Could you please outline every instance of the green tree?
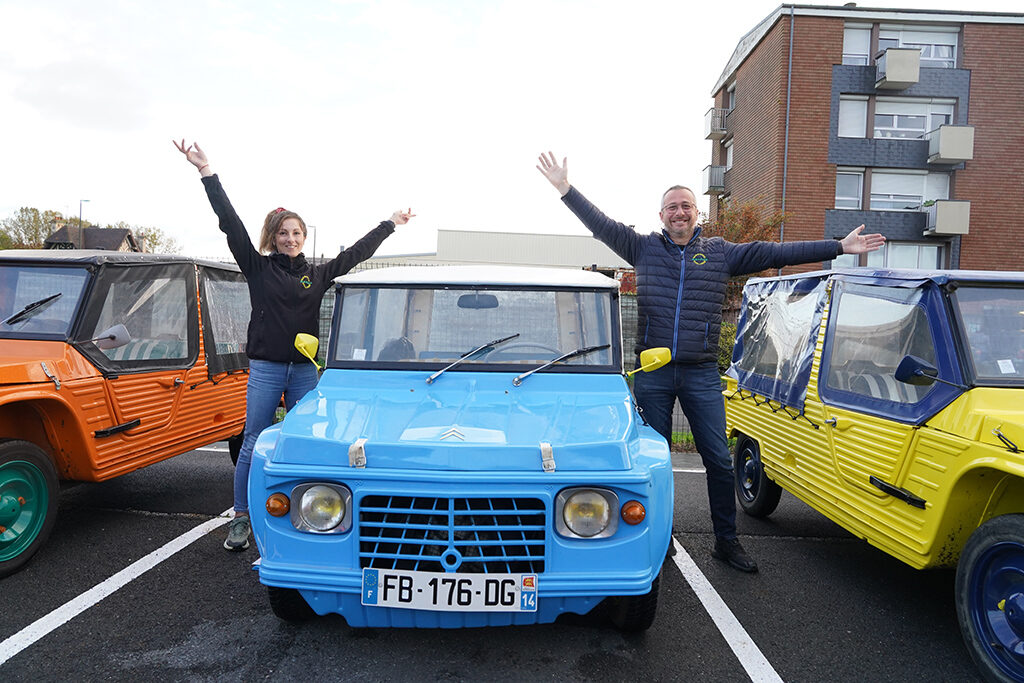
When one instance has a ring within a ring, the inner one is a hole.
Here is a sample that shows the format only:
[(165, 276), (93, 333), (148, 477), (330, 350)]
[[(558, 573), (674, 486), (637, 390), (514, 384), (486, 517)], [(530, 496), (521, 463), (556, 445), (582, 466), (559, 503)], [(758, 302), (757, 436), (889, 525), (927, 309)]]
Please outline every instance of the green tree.
[(53, 230), (55, 221), (64, 220), (60, 212), (49, 210), (41, 212), (37, 208), (27, 207), (21, 207), (11, 216), (0, 221), (0, 247), (7, 248), (41, 248), (45, 240)]
[(116, 224), (106, 226), (110, 228), (130, 228), (137, 242), (140, 242), (143, 250), (150, 253), (180, 253), (181, 247), (177, 240), (167, 234), (161, 229), (157, 227), (128, 225), (122, 221)]

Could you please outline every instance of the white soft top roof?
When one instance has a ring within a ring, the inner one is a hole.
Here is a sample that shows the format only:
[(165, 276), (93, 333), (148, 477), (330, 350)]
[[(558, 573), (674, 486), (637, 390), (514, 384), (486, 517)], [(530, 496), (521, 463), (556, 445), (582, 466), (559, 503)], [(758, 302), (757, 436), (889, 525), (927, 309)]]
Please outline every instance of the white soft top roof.
[(619, 282), (597, 272), (571, 269), (510, 266), (496, 266), (467, 265), (463, 266), (410, 266), (370, 269), (340, 276), (333, 281), (340, 285), (377, 285), (394, 284), (415, 286), (460, 285), (482, 285), (618, 289)]

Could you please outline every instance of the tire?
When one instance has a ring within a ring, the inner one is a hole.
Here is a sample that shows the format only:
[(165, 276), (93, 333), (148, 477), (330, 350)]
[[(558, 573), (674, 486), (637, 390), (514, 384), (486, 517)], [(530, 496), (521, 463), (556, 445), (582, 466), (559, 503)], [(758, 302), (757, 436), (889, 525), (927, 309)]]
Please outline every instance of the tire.
[(269, 600), (272, 610), (277, 617), (286, 622), (294, 623), (307, 621), (317, 616), (298, 590), (272, 586), (267, 586)]
[(656, 614), (660, 581), (660, 574), (653, 579), (650, 591), (644, 595), (618, 596), (607, 598), (610, 619), (616, 628), (623, 632), (634, 633), (645, 631), (652, 625)]
[(957, 569), (955, 597), (958, 620), (965, 644), (977, 668), (987, 681), (1024, 681), (1024, 573), (1024, 514), (1007, 514), (995, 518), (983, 524), (971, 534), (962, 552)]
[(47, 454), (34, 444), (20, 440), (0, 440), (0, 539), (0, 578), (10, 575), (23, 567), (44, 543), (53, 528), (57, 512), (59, 487), (55, 468)]
[(237, 462), (244, 438), (244, 428), (242, 432), (229, 438), (227, 442), (231, 459), (233, 465), (237, 465)]
[(781, 487), (766, 476), (757, 442), (749, 437), (741, 436), (737, 443), (734, 471), (734, 476), (736, 496), (743, 511), (752, 517), (761, 518), (769, 516), (778, 506), (782, 491)]

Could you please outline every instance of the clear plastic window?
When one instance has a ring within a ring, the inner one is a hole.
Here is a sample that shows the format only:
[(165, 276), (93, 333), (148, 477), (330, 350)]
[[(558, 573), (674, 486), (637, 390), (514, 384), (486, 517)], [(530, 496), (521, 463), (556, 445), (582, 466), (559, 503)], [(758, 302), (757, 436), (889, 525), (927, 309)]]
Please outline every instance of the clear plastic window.
[(6, 266), (0, 266), (0, 333), (15, 335), (22, 333), (67, 334), (76, 312), (89, 274), (84, 268), (71, 268), (23, 266)]
[(963, 286), (956, 290), (955, 299), (963, 322), (972, 361), (978, 380), (982, 383), (999, 383), (1002, 379), (1024, 379), (1024, 288), (1008, 288)]
[[(89, 336), (93, 337), (117, 323), (123, 324), (131, 336), (131, 341), (123, 347), (101, 350), (110, 359), (116, 361), (183, 360), (189, 357), (188, 338), (188, 303), (186, 281), (179, 278), (160, 277), (134, 280), (112, 281), (95, 328)], [(140, 277), (148, 269), (139, 269)]]
[(248, 324), (251, 313), (247, 284), (242, 278), (236, 280), (207, 280), (205, 286), (207, 311), (215, 344), (215, 354), (225, 355), (245, 352)]

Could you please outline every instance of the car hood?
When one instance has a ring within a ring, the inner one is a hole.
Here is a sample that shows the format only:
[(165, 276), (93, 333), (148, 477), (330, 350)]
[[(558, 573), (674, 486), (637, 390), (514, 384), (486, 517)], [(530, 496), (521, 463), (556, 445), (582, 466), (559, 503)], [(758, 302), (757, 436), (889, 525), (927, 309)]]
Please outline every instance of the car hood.
[(999, 447), (1007, 447), (1007, 443), (1000, 439), (996, 431), (1019, 448), (1024, 449), (1024, 388), (974, 388), (958, 397), (950, 406), (927, 422), (928, 426), (959, 435), (965, 438)]
[(362, 438), (367, 467), (451, 470), (542, 470), (542, 444), (549, 444), (558, 470), (621, 470), (630, 468), (629, 447), (636, 448), (639, 435), (632, 399), (623, 377), (610, 374), (540, 373), (528, 377), (518, 388), (512, 385), (514, 373), (448, 372), (428, 386), (426, 372), (327, 370), (315, 390), (302, 399), (284, 419), (271, 461), (299, 464), (349, 464), (349, 446)]
[(0, 385), (11, 385), (53, 382), (44, 369), (43, 362), (52, 375), (61, 381), (80, 376), (97, 374), (95, 369), (76, 352), (63, 342), (51, 341), (0, 339)]

